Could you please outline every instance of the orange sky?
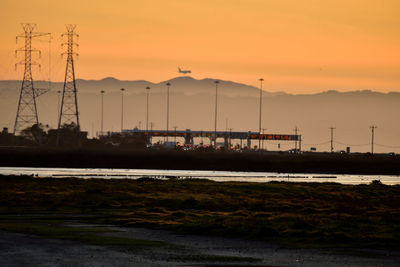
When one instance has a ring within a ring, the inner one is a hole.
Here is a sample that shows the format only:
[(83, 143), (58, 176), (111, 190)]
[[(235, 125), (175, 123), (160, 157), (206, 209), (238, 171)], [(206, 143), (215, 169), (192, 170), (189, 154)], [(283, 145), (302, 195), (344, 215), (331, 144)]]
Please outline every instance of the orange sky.
[[(257, 78), (264, 77), (266, 91), (285, 91), (291, 93), (310, 93), (334, 89), (340, 91), (370, 89), (378, 91), (400, 91), (400, 0), (279, 0), (145, 0), (86, 1), (22, 0), (1, 0), (0, 5), (0, 79), (22, 79), (23, 67), (14, 72), (14, 64), (22, 59), (22, 55), (16, 59), (13, 51), (23, 43), (15, 44), (15, 35), (22, 33), (21, 22), (37, 23), (39, 31), (52, 33), (51, 78), (58, 81), (63, 80), (65, 61), (59, 56), (61, 39), (59, 35), (65, 31), (64, 24), (71, 23), (77, 24), (77, 31), (80, 35), (79, 59), (76, 63), (76, 77), (87, 79), (98, 79), (110, 76), (127, 80), (145, 79), (156, 83), (177, 76), (176, 67), (192, 69), (194, 78), (219, 78), (258, 86)], [(42, 59), (36, 59), (43, 65), (42, 72), (34, 71), (34, 78), (47, 79), (49, 60), (45, 55), (50, 50), (44, 40), (34, 44), (45, 52)]]

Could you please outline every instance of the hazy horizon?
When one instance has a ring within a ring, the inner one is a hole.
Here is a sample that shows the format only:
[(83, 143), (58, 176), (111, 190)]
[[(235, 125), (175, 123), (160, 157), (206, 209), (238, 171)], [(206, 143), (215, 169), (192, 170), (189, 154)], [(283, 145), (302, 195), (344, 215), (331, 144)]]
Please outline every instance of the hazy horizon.
[[(317, 151), (330, 151), (330, 132), (328, 127), (335, 126), (335, 150), (344, 150), (348, 144), (354, 152), (370, 152), (371, 133), (369, 128), (372, 124), (378, 126), (375, 133), (375, 152), (400, 152), (400, 128), (397, 118), (400, 113), (400, 92), (384, 93), (369, 91), (337, 92), (329, 91), (321, 93), (292, 95), (294, 94), (277, 94), (265, 92), (263, 98), (262, 128), (266, 128), (265, 133), (278, 134), (294, 134), (294, 127), (298, 127), (303, 138), (303, 149), (308, 150), (312, 147), (317, 147)], [(100, 115), (101, 101), (100, 90), (105, 90), (104, 101), (104, 131), (119, 131), (121, 111), (121, 87), (127, 88), (124, 95), (124, 129), (132, 129), (141, 125), (140, 129), (145, 129), (146, 117), (146, 97), (145, 86), (151, 86), (150, 93), (149, 121), (154, 123), (154, 129), (166, 130), (166, 84), (151, 84), (145, 81), (122, 81), (107, 79), (98, 81), (77, 79), (77, 83), (81, 128), (92, 136), (100, 130)], [(179, 77), (173, 80), (170, 90), (170, 131), (175, 126), (180, 130), (213, 130), (214, 117), (215, 85), (212, 80), (201, 80)], [(250, 131), (258, 131), (259, 88), (231, 82), (222, 81), (219, 85), (219, 101), (217, 130)], [(0, 81), (0, 126), (13, 128), (21, 83), (17, 81), (9, 82)], [(37, 101), (40, 122), (55, 129), (57, 117), (58, 90), (62, 90), (63, 82), (52, 83), (52, 91), (40, 96)], [(293, 142), (265, 142), (267, 149), (278, 150), (278, 143), (282, 151), (295, 147)], [(36, 87), (47, 87), (48, 83), (36, 81)]]

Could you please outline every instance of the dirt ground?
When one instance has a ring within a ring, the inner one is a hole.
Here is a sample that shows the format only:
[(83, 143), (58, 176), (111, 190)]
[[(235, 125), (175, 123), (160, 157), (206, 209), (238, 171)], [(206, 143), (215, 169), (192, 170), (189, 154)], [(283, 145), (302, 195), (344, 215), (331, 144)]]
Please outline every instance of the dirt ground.
[(98, 234), (117, 237), (161, 241), (169, 245), (156, 247), (116, 247), (84, 244), (79, 242), (64, 240), (42, 238), (34, 235), (0, 231), (0, 266), (246, 266), (250, 265), (259, 266), (378, 266), (399, 266), (400, 258), (400, 252), (375, 250), (337, 249), (324, 250), (306, 249), (289, 249), (270, 244), (264, 242), (216, 237), (210, 237), (191, 235), (178, 235), (168, 231), (146, 229), (135, 227), (126, 228), (107, 225), (98, 225), (67, 223), (66, 227), (93, 228), (100, 227), (109, 229), (114, 231)]

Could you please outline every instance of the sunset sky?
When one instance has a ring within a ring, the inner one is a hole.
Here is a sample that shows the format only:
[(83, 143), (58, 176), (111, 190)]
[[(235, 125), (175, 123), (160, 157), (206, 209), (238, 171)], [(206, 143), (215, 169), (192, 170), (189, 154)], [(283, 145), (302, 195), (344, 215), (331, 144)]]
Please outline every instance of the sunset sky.
[[(192, 70), (195, 79), (216, 78), (258, 86), (257, 78), (265, 78), (265, 91), (285, 91), (291, 93), (311, 93), (329, 90), (347, 91), (368, 89), (385, 92), (400, 90), (400, 1), (396, 0), (225, 0), (149, 0), (145, 1), (127, 0), (104, 1), (2, 0), (0, 4), (0, 79), (22, 79), (23, 67), (15, 71), (13, 65), (23, 57), (14, 58), (14, 50), (22, 46), (23, 42), (15, 43), (15, 35), (22, 33), (21, 22), (36, 23), (39, 32), (51, 32), (53, 37), (51, 48), (51, 76), (54, 81), (63, 81), (66, 60), (61, 58), (60, 37), (68, 23), (76, 24), (79, 35), (79, 58), (76, 62), (76, 77), (86, 79), (100, 79), (106, 77), (113, 77), (124, 80), (148, 80), (156, 83), (178, 76), (177, 66)], [(44, 55), (41, 59), (34, 57), (43, 65), (42, 72), (34, 71), (35, 79), (47, 79), (49, 59), (45, 56), (49, 49), (45, 39), (36, 42), (35, 46), (42, 49)]]

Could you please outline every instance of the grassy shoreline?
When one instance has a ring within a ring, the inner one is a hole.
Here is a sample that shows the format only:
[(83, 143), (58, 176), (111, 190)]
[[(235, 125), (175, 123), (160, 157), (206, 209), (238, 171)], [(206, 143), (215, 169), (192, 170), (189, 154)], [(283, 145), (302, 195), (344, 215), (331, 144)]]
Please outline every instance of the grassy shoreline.
[[(150, 228), (171, 230), (181, 233), (223, 236), (263, 240), (291, 247), (315, 248), (334, 247), (353, 247), (387, 249), (400, 249), (400, 186), (370, 185), (344, 185), (332, 183), (287, 183), (281, 182), (259, 183), (237, 182), (214, 182), (206, 180), (186, 180), (164, 181), (148, 179), (137, 180), (69, 179), (34, 178), (27, 176), (0, 176), (0, 229), (9, 230), (6, 225), (32, 223), (40, 221), (34, 214), (49, 215), (53, 220), (56, 215), (59, 221), (70, 220), (99, 224), (105, 223), (123, 226), (138, 226)], [(15, 215), (22, 214), (29, 217)]]

